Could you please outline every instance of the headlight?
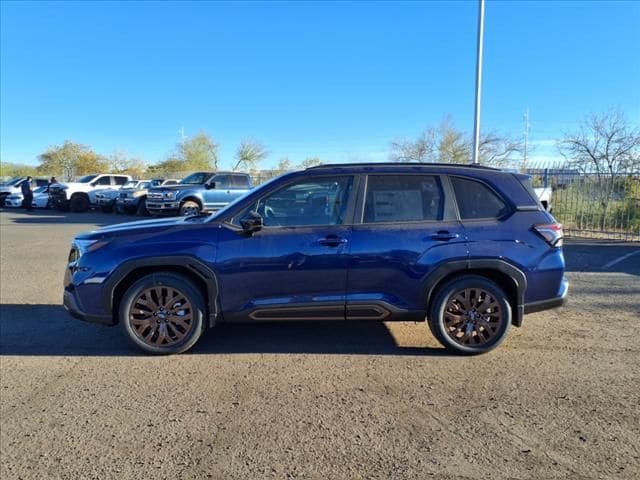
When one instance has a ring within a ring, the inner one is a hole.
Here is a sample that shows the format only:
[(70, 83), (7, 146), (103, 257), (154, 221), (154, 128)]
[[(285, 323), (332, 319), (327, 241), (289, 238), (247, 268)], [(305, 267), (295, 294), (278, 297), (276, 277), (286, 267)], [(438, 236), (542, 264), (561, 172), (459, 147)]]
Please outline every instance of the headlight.
[(146, 194), (146, 191), (135, 191), (135, 192), (127, 194), (127, 197), (132, 198), (136, 198), (145, 194)]
[(172, 200), (176, 198), (176, 197), (179, 192), (177, 191), (170, 191), (164, 193), (164, 198), (168, 200)]

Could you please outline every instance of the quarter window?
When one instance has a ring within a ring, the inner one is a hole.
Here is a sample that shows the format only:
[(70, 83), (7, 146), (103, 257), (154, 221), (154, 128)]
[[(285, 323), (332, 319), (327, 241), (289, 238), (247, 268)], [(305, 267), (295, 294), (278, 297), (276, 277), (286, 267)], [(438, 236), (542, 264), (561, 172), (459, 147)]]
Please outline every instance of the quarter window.
[(444, 196), (439, 178), (429, 175), (369, 175), (367, 183), (367, 189), (363, 219), (363, 223), (403, 222), (412, 221), (433, 221), (442, 220), (444, 207)]
[(454, 189), (461, 219), (489, 219), (498, 218), (504, 215), (508, 210), (506, 203), (496, 195), (496, 193), (483, 183), (476, 181), (459, 177), (451, 177), (451, 181)]

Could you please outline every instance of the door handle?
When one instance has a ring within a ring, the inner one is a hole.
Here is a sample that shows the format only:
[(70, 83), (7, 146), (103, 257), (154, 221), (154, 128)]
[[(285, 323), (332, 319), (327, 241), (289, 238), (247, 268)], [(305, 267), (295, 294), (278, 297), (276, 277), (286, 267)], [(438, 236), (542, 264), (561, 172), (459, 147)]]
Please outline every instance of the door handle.
[(347, 243), (347, 239), (332, 235), (327, 236), (327, 237), (319, 239), (318, 242), (319, 244), (324, 246), (335, 247)]
[(431, 235), (431, 238), (435, 240), (444, 241), (448, 241), (454, 239), (459, 238), (460, 235), (456, 233), (452, 233), (448, 231), (439, 231)]

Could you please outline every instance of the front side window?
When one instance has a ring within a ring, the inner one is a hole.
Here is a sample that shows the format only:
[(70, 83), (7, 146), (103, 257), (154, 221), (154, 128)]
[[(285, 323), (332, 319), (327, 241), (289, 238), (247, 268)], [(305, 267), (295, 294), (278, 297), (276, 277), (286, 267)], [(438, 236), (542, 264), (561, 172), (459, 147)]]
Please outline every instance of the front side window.
[(77, 180), (77, 183), (88, 183), (92, 181), (96, 178), (97, 175), (86, 175)]
[(229, 175), (216, 175), (212, 180), (215, 184), (215, 188), (218, 189), (229, 189), (230, 187)]
[(111, 185), (111, 178), (107, 176), (103, 176), (105, 177), (101, 177), (94, 182), (94, 185), (106, 186)]
[[(247, 210), (254, 210), (262, 216), (264, 227), (294, 227), (324, 225), (340, 225), (344, 223), (347, 203), (352, 184), (352, 176), (337, 176), (335, 177), (308, 178), (297, 181), (265, 196)], [(238, 224), (244, 212), (234, 219), (234, 224)]]
[(444, 208), (444, 196), (439, 178), (431, 175), (369, 175), (367, 182), (366, 197), (363, 218), (363, 223), (405, 222), (414, 221), (433, 221), (442, 220)]
[(451, 181), (454, 189), (461, 219), (492, 219), (499, 218), (508, 212), (508, 207), (504, 201), (490, 188), (482, 182), (477, 181), (460, 177), (451, 177)]
[(115, 185), (117, 185), (121, 186), (125, 184), (130, 181), (127, 177), (121, 176), (115, 176), (114, 179)]

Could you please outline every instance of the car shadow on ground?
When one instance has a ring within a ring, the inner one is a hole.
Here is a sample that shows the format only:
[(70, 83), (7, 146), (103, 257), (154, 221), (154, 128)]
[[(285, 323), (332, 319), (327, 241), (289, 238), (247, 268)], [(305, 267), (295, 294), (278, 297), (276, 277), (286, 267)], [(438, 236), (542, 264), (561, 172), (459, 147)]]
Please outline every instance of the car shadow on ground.
[(573, 237), (566, 239), (563, 249), (566, 263), (566, 272), (608, 272), (625, 273), (635, 275), (640, 275), (640, 242), (582, 239)]
[[(447, 356), (451, 354), (442, 348), (399, 346), (388, 329), (382, 322), (312, 321), (248, 324), (222, 324), (207, 332), (190, 353), (201, 354), (267, 353), (282, 354), (347, 354), (380, 355)], [(0, 306), (0, 355), (84, 356), (131, 356), (144, 355), (124, 335), (119, 327), (107, 327), (85, 323), (70, 317), (63, 307), (55, 305), (24, 305), (9, 304)], [(430, 335), (425, 325), (425, 335)]]
[(7, 218), (2, 223), (9, 223), (25, 225), (31, 224), (38, 225), (52, 225), (69, 224), (86, 225), (89, 227), (98, 227), (147, 219), (152, 217), (138, 217), (129, 215), (109, 213), (105, 213), (96, 210), (92, 210), (83, 213), (79, 213), (40, 209), (36, 209), (29, 211), (20, 209), (0, 208), (0, 212), (3, 212)]

